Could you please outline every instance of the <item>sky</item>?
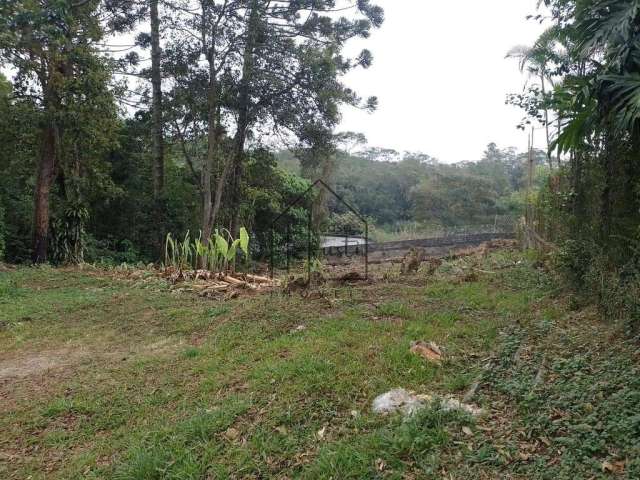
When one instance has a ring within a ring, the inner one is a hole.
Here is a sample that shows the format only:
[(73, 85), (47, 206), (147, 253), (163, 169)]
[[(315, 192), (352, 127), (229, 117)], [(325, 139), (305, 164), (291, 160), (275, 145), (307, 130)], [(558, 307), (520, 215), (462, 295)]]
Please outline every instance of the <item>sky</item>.
[[(421, 151), (448, 163), (480, 158), (488, 142), (496, 142), (501, 148), (513, 146), (521, 150), (527, 149), (527, 134), (516, 128), (524, 113), (514, 106), (505, 105), (506, 94), (522, 92), (526, 77), (519, 72), (517, 59), (505, 59), (506, 54), (514, 45), (531, 45), (545, 27), (525, 17), (536, 12), (537, 0), (443, 0), (375, 0), (385, 11), (385, 24), (368, 39), (356, 41), (348, 47), (347, 54), (367, 48), (373, 52), (374, 62), (370, 69), (350, 72), (344, 81), (364, 98), (374, 95), (380, 99), (377, 111), (371, 114), (349, 107), (344, 108), (340, 131), (364, 132), (370, 146), (393, 148), (399, 151)], [(542, 133), (537, 133), (538, 140), (542, 140)]]

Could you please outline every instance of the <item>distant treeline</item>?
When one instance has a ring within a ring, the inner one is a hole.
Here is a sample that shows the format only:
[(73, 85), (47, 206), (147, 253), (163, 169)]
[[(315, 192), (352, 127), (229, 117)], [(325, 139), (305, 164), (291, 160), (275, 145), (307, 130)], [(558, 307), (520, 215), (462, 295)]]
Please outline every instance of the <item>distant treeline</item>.
[[(461, 225), (493, 223), (496, 216), (512, 215), (517, 217), (523, 213), (528, 179), (528, 153), (519, 153), (513, 148), (501, 149), (494, 143), (490, 143), (479, 161), (468, 161), (451, 164), (444, 164), (424, 153), (408, 152), (400, 153), (390, 149), (370, 148), (351, 154), (341, 150), (336, 154), (329, 180), (338, 194), (379, 227), (393, 229), (408, 222), (447, 227)], [(280, 151), (277, 156), (280, 166), (292, 173), (305, 175), (311, 179), (313, 174), (306, 171), (291, 151)], [(534, 150), (534, 179), (536, 190), (541, 186), (549, 172), (545, 164), (546, 153), (540, 150)], [(330, 195), (327, 199), (330, 214), (346, 214), (348, 210)]]

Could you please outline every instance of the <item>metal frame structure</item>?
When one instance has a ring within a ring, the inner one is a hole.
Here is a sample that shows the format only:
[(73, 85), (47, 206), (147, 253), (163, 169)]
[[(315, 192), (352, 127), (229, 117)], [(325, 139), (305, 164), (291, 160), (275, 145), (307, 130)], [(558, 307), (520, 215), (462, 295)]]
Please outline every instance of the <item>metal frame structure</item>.
[[(307, 198), (310, 192), (319, 187), (326, 189), (331, 194), (360, 220), (364, 225), (365, 235), (364, 251), (365, 265), (365, 279), (368, 279), (369, 228), (367, 220), (352, 206), (339, 195), (326, 183), (321, 179), (317, 179), (298, 197), (287, 206), (270, 225), (270, 277), (273, 278), (275, 270), (275, 226), (291, 209)], [(313, 222), (313, 204), (308, 207), (307, 226), (307, 280), (309, 281), (311, 277), (312, 243), (311, 235)], [(286, 232), (286, 258), (287, 272), (289, 272), (290, 264), (290, 225), (287, 223)]]

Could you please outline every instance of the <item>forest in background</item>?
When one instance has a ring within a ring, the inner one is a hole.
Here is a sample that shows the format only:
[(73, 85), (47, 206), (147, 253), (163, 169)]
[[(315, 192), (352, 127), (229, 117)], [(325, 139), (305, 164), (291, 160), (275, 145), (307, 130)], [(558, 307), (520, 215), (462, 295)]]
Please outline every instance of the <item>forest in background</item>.
[[(353, 148), (340, 150), (331, 159), (328, 179), (337, 194), (370, 220), (375, 240), (390, 240), (414, 236), (418, 237), (445, 231), (458, 227), (480, 227), (500, 222), (503, 227), (514, 228), (514, 222), (524, 214), (527, 198), (529, 153), (519, 153), (514, 147), (502, 149), (491, 142), (478, 160), (445, 164), (422, 152), (399, 152), (387, 148), (364, 147), (354, 152)], [(328, 228), (339, 232), (362, 233), (360, 222), (338, 201), (330, 195), (327, 199)], [(277, 155), (279, 163), (285, 170), (309, 179), (320, 178), (320, 173), (306, 170), (291, 151), (279, 151)], [(534, 166), (532, 195), (542, 187), (549, 173), (545, 151), (533, 149), (531, 161)], [(342, 135), (344, 144), (358, 136), (352, 133)]]
[[(348, 58), (343, 49), (354, 38), (366, 38), (384, 22), (384, 10), (367, 0), (359, 0), (344, 10), (333, 0), (268, 1), (264, 0), (185, 1), (91, 0), (43, 2), (0, 0), (0, 56), (5, 77), (0, 80), (0, 170), (8, 173), (0, 178), (0, 252), (8, 262), (61, 263), (102, 260), (113, 263), (160, 260), (165, 234), (201, 231), (206, 243), (215, 229), (227, 229), (234, 238), (243, 226), (252, 233), (255, 257), (263, 256), (269, 222), (315, 178), (325, 178), (384, 232), (392, 232), (414, 222), (424, 228), (486, 223), (497, 216), (524, 214), (526, 244), (549, 252), (555, 268), (583, 300), (596, 303), (608, 317), (628, 319), (630, 325), (640, 325), (640, 21), (639, 0), (542, 0), (545, 10), (529, 18), (548, 27), (533, 45), (516, 46), (505, 55), (516, 59), (527, 80), (524, 90), (507, 96), (507, 102), (523, 109), (522, 130), (534, 129), (545, 136), (547, 151), (521, 154), (491, 146), (479, 161), (443, 166), (427, 155), (360, 148), (361, 135), (336, 132), (344, 105), (374, 111), (378, 98), (361, 98), (342, 81), (350, 70), (371, 66), (374, 54), (366, 49)], [(523, 181), (527, 163), (536, 167), (537, 194), (527, 196)], [(290, 211), (291, 222), (306, 217), (303, 207)], [(318, 202), (331, 213), (344, 214), (335, 204)], [(133, 38), (130, 45), (114, 45), (113, 38)], [(348, 225), (348, 217), (336, 221)]]
[[(490, 145), (481, 160), (445, 166), (424, 153), (399, 153), (385, 148), (365, 148), (362, 133), (336, 132), (343, 106), (375, 111), (377, 98), (362, 98), (342, 81), (347, 72), (372, 65), (373, 54), (365, 49), (350, 58), (343, 51), (353, 38), (366, 38), (384, 22), (384, 10), (367, 0), (352, 3), (329, 0), (278, 2), (259, 0), (140, 1), (136, 0), (38, 2), (1, 0), (0, 47), (4, 76), (0, 76), (0, 168), (9, 174), (0, 179), (0, 256), (10, 263), (57, 263), (99, 262), (109, 264), (163, 261), (168, 233), (181, 239), (188, 231), (206, 247), (217, 231), (236, 240), (242, 228), (250, 232), (253, 257), (265, 258), (272, 221), (316, 179), (323, 178), (370, 220), (377, 238), (417, 235), (462, 225), (496, 223), (498, 217), (521, 215), (524, 203), (524, 175), (528, 155)], [(315, 229), (353, 230), (354, 222), (341, 205), (322, 193), (291, 210), (282, 223), (294, 224), (303, 237), (308, 209), (313, 208)], [(540, 178), (544, 178), (543, 152), (535, 153)]]

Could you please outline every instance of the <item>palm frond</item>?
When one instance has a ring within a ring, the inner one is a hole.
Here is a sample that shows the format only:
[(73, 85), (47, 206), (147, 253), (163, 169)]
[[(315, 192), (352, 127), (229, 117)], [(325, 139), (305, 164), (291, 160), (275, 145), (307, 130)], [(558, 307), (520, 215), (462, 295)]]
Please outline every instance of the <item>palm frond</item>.
[(577, 2), (576, 11), (578, 39), (577, 47), (583, 57), (589, 57), (596, 51), (601, 50), (609, 57), (619, 59), (629, 53), (629, 46), (634, 41), (635, 29), (635, 22), (640, 12), (640, 0), (597, 0), (593, 2)]
[(601, 80), (603, 87), (603, 92), (610, 103), (610, 112), (616, 128), (622, 131), (626, 131), (631, 130), (636, 123), (640, 120), (640, 74), (635, 73), (624, 75), (610, 75), (602, 76)]

